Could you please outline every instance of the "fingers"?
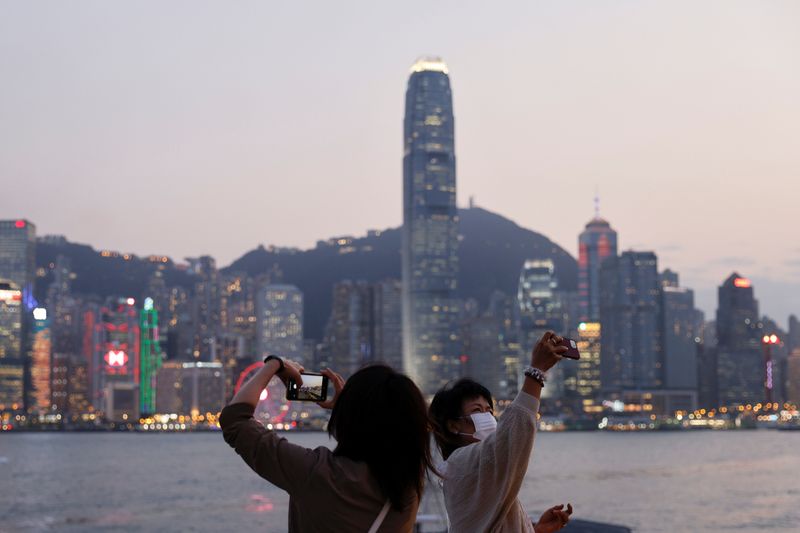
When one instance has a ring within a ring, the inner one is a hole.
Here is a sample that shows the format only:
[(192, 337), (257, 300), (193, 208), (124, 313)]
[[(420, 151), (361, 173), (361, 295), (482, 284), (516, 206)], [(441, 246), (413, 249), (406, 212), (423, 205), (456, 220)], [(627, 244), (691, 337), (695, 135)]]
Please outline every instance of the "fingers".
[(328, 377), (334, 388), (334, 396), (324, 402), (318, 402), (318, 405), (327, 409), (332, 409), (340, 392), (342, 391), (345, 381), (342, 376), (331, 369), (328, 368), (321, 371), (322, 374)]
[(573, 510), (571, 503), (568, 503), (566, 512), (568, 515), (568, 516), (572, 514)]
[(301, 373), (305, 370), (303, 366), (296, 362), (291, 360), (284, 360), (284, 370), (280, 373), (283, 374), (279, 377), (293, 380), (298, 386), (303, 384)]

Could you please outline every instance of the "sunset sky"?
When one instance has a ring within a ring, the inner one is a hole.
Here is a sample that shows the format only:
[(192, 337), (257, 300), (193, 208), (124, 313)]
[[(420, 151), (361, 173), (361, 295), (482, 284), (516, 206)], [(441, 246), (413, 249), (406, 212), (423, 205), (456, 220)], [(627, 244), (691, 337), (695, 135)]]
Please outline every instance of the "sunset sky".
[(87, 2), (0, 2), (0, 219), (24, 217), (37, 224), (38, 234), (62, 234), (74, 241), (136, 254), (164, 253), (176, 259), (210, 253), (223, 266), (258, 244), (309, 247), (319, 239), (400, 225), (402, 218), (402, 118), (407, 71), (418, 55), (440, 55), (449, 65), (454, 101), (459, 202), (463, 207), (473, 195), (477, 204), (549, 237), (575, 255), (578, 234), (593, 214), (593, 196), (599, 191), (602, 214), (620, 234), (620, 249), (654, 250), (662, 267), (677, 270), (708, 314), (716, 308), (716, 288), (733, 269), (752, 278), (763, 311), (785, 326), (788, 313), (800, 311), (800, 2), (743, 1), (373, 2)]

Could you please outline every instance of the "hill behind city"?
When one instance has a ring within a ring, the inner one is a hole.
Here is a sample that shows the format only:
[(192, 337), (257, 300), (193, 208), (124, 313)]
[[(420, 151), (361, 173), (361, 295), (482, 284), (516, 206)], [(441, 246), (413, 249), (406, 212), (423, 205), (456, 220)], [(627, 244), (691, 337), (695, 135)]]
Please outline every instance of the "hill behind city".
[[(343, 237), (320, 241), (315, 248), (306, 250), (282, 250), (260, 246), (248, 252), (221, 271), (225, 274), (243, 273), (255, 277), (270, 273), (271, 280), (297, 285), (303, 292), (305, 305), (304, 328), (306, 337), (320, 339), (330, 312), (333, 285), (342, 279), (376, 281), (401, 277), (401, 228), (392, 228), (357, 238)], [(494, 289), (515, 295), (521, 267), (526, 258), (552, 258), (561, 288), (574, 291), (577, 286), (577, 263), (569, 253), (543, 235), (521, 227), (509, 219), (481, 208), (460, 209), (459, 291), (460, 297), (476, 299), (483, 308)], [(47, 286), (52, 280), (51, 266), (59, 254), (69, 258), (74, 274), (73, 289), (76, 293), (101, 297), (116, 295), (143, 297), (147, 281), (160, 264), (146, 258), (102, 255), (89, 246), (62, 241), (47, 241), (37, 245), (37, 267), (43, 268), (46, 276), (37, 278), (37, 296), (43, 296)], [(166, 283), (192, 289), (192, 276), (169, 261), (162, 265)]]

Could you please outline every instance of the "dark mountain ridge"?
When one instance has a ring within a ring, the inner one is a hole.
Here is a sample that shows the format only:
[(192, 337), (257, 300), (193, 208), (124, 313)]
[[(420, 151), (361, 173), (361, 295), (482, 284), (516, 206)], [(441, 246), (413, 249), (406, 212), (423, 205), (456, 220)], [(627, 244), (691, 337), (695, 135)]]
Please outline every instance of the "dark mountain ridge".
[[(304, 324), (305, 336), (320, 339), (331, 308), (333, 284), (344, 279), (373, 282), (401, 276), (401, 228), (392, 229), (370, 232), (364, 238), (342, 237), (319, 242), (315, 248), (306, 250), (287, 250), (259, 247), (246, 253), (223, 270), (223, 274), (245, 273), (253, 278), (272, 271), (272, 280), (297, 285), (304, 294), (305, 313)], [(577, 263), (569, 253), (543, 235), (521, 227), (509, 219), (480, 208), (460, 209), (460, 233), (458, 291), (460, 297), (476, 299), (482, 308), (486, 306), (492, 291), (498, 290), (515, 295), (521, 267), (525, 259), (548, 258), (553, 260), (560, 287), (566, 290), (577, 290)], [(50, 266), (59, 254), (69, 258), (76, 276), (73, 285), (74, 292), (102, 297), (113, 295), (143, 297), (147, 281), (157, 268), (163, 272), (167, 284), (192, 288), (193, 277), (170, 261), (165, 263), (137, 257), (107, 257), (88, 246), (64, 242), (40, 242), (37, 247), (37, 265), (45, 270), (46, 276), (37, 279), (37, 296), (42, 296), (52, 278)]]

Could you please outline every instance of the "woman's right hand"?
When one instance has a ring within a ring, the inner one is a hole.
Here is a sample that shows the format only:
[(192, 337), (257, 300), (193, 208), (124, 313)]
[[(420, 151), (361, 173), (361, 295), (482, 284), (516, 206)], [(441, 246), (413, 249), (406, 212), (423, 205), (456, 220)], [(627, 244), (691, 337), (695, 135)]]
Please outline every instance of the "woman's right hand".
[(532, 353), (531, 366), (545, 372), (554, 366), (561, 358), (561, 354), (565, 353), (569, 348), (557, 344), (564, 339), (551, 331), (547, 331), (542, 336), (534, 348)]
[(341, 375), (340, 375), (329, 368), (321, 371), (323, 375), (327, 376), (334, 386), (334, 394), (332, 398), (330, 398), (324, 402), (317, 402), (319, 406), (328, 409), (332, 409), (334, 406), (337, 398), (344, 386), (345, 382)]

